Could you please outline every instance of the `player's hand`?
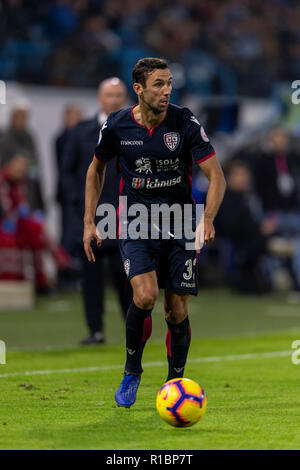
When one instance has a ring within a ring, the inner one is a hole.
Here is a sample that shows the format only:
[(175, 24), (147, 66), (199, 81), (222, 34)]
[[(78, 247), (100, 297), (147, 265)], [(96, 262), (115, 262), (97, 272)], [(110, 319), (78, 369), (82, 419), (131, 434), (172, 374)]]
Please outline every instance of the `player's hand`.
[(208, 217), (205, 214), (204, 217), (204, 244), (210, 243), (210, 242), (214, 241), (215, 237), (215, 229), (214, 227), (212, 218)]
[(86, 255), (89, 261), (91, 261), (95, 262), (95, 258), (94, 253), (91, 246), (91, 241), (95, 239), (97, 240), (97, 246), (100, 246), (102, 242), (98, 231), (95, 224), (91, 223), (92, 224), (85, 224), (84, 227), (84, 234), (83, 238), (84, 248)]
[(209, 216), (203, 215), (196, 229), (195, 240), (195, 249), (197, 254), (199, 254), (202, 247), (206, 244), (212, 242), (215, 238), (215, 229), (213, 223), (213, 219)]

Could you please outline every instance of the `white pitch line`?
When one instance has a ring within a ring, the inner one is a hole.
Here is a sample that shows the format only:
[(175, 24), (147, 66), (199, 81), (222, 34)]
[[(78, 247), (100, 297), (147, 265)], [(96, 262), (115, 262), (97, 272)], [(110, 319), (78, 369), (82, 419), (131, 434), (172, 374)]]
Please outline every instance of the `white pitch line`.
[[(124, 365), (108, 365), (104, 366), (79, 368), (57, 369), (49, 370), (42, 370), (19, 372), (3, 374), (0, 374), (0, 379), (3, 378), (29, 376), (49, 375), (56, 374), (62, 374), (86, 372), (97, 372), (123, 369)], [(226, 361), (234, 361), (267, 358), (271, 358), (286, 357), (291, 355), (293, 351), (287, 350), (289, 351), (280, 351), (261, 353), (243, 354), (239, 355), (217, 356), (189, 359), (187, 364), (200, 363), (216, 363)], [(158, 367), (165, 366), (167, 362), (161, 361), (150, 362), (142, 364), (146, 367)]]
[(52, 346), (53, 345), (39, 347), (38, 349), (34, 349), (31, 347), (20, 347), (22, 348), (16, 347), (9, 347), (7, 351), (8, 353), (13, 352), (27, 352), (31, 353), (42, 352), (50, 352), (63, 351), (71, 349), (76, 349), (79, 347), (78, 344), (73, 343), (75, 344), (58, 345)]

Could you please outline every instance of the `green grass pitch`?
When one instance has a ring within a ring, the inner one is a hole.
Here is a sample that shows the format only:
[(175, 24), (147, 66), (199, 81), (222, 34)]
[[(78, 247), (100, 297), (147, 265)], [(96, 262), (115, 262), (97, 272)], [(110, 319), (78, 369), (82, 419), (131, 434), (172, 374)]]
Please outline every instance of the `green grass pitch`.
[(144, 356), (144, 372), (136, 404), (130, 409), (117, 408), (114, 402), (114, 394), (120, 382), (124, 357), (124, 327), (119, 315), (115, 297), (110, 293), (107, 299), (106, 333), (107, 345), (83, 349), (76, 346), (77, 342), (86, 333), (83, 320), (79, 295), (38, 300), (33, 312), (0, 313), (0, 338), (7, 343), (7, 365), (0, 365), (0, 449), (91, 449), (120, 450), (269, 449), (300, 449), (300, 367), (291, 363), (291, 343), (300, 338), (299, 307), (286, 304), (283, 297), (256, 298), (234, 296), (225, 290), (202, 290), (197, 298), (191, 298), (190, 313), (193, 338), (185, 376), (199, 382), (207, 392), (208, 402), (206, 416), (192, 428), (180, 429), (170, 427), (159, 418), (155, 406), (156, 393), (165, 380), (167, 373), (164, 324), (161, 297), (153, 315), (153, 336), (146, 348)]

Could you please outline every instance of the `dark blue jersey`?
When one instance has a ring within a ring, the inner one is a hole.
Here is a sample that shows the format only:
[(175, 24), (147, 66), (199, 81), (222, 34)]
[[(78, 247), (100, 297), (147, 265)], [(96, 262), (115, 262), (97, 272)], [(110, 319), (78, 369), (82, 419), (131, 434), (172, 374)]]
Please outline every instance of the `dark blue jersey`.
[(95, 150), (95, 157), (106, 163), (116, 156), (118, 158), (121, 175), (120, 194), (127, 196), (128, 208), (131, 204), (140, 203), (149, 207), (150, 203), (171, 205), (175, 203), (183, 204), (192, 202), (191, 190), (192, 178), (191, 180), (192, 159), (200, 163), (213, 156), (215, 152), (208, 139), (203, 128), (189, 109), (173, 105), (169, 105), (165, 119), (150, 131), (134, 119), (133, 108), (128, 108), (112, 113), (104, 124), (101, 130), (98, 143)]

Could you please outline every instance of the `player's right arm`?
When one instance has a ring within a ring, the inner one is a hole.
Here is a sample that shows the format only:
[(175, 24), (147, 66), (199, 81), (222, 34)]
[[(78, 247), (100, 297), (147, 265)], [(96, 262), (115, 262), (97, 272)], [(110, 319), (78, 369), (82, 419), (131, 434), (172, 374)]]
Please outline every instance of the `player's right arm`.
[(95, 262), (95, 257), (91, 245), (91, 241), (96, 238), (97, 242), (97, 246), (101, 246), (102, 241), (95, 225), (95, 215), (99, 199), (101, 195), (104, 183), (106, 166), (109, 161), (116, 155), (114, 134), (111, 123), (111, 115), (101, 128), (98, 143), (95, 150), (95, 154), (93, 160), (88, 169), (86, 180), (85, 206), (84, 225), (84, 233), (83, 240), (85, 252), (89, 261)]
[(108, 163), (100, 161), (95, 156), (87, 171), (86, 183), (85, 204), (84, 227), (84, 231), (83, 240), (85, 252), (89, 261), (95, 262), (95, 257), (91, 245), (91, 241), (96, 238), (97, 241), (97, 245), (100, 246), (102, 241), (97, 231), (95, 223), (95, 215), (98, 201), (99, 201), (104, 183), (106, 166)]

